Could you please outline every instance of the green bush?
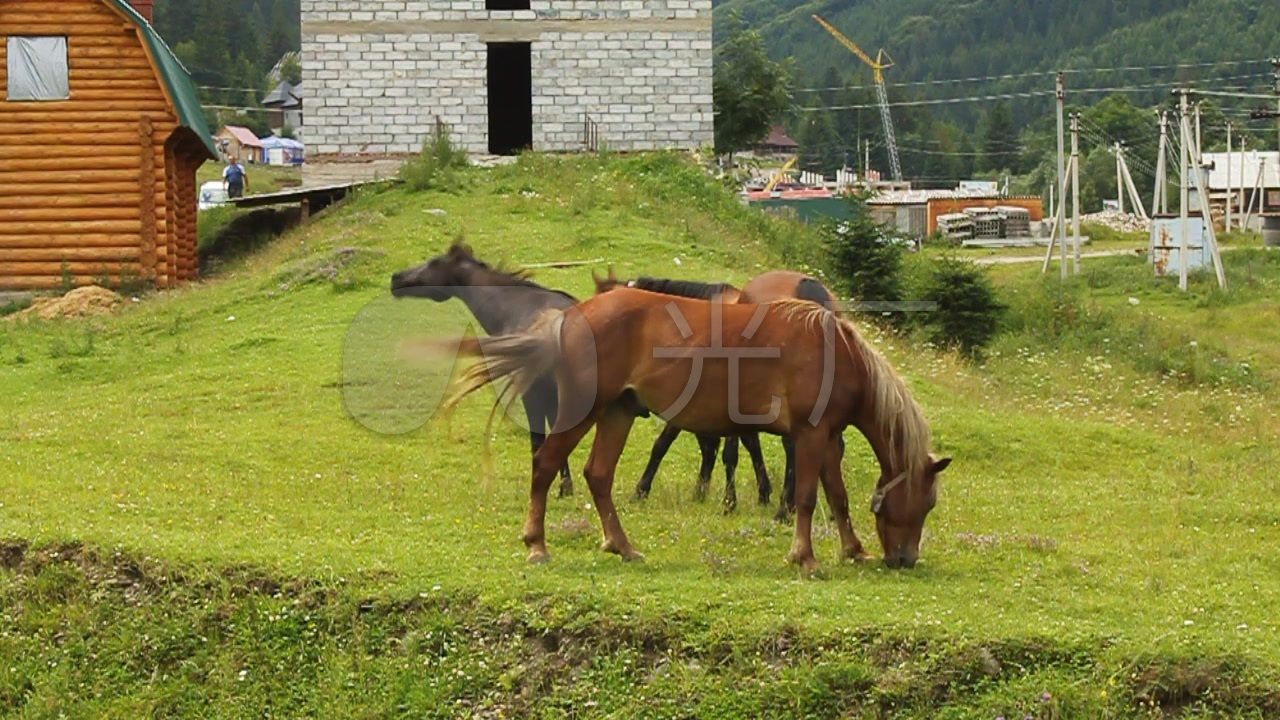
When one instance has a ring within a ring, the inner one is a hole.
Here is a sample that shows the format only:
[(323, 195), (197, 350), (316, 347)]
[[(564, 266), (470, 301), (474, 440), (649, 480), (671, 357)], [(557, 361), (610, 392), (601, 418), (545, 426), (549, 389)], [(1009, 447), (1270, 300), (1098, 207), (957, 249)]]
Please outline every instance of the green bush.
[(411, 191), (418, 192), (429, 190), (438, 190), (446, 192), (454, 192), (461, 188), (461, 170), (468, 166), (467, 153), (454, 147), (446, 128), (438, 127), (429, 140), (425, 142), (421, 153), (403, 163), (399, 171), (399, 177)]
[[(845, 293), (854, 300), (865, 302), (901, 302), (906, 294), (903, 269), (906, 245), (876, 224), (864, 202), (855, 196), (848, 201), (853, 205), (850, 219), (846, 221), (825, 220), (818, 226), (827, 252), (830, 275)], [(890, 324), (899, 325), (904, 324), (908, 316), (901, 313), (890, 313), (883, 316)]]
[(923, 290), (923, 299), (935, 303), (938, 307), (920, 317), (928, 339), (939, 347), (958, 350), (969, 357), (978, 357), (999, 333), (1002, 319), (1008, 308), (999, 300), (995, 287), (985, 271), (971, 262), (948, 257), (935, 260)]

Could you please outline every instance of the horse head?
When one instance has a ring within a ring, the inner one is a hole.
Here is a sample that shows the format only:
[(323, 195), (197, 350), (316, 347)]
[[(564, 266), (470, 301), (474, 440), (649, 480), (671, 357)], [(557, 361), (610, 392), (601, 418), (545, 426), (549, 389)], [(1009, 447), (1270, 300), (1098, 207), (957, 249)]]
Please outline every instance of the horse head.
[(474, 269), (487, 267), (476, 258), (470, 247), (462, 241), (455, 241), (445, 253), (432, 258), (423, 264), (393, 273), (391, 283), (391, 290), (394, 297), (425, 297), (440, 303), (455, 295), (451, 288), (468, 285)]
[(876, 529), (884, 554), (884, 563), (891, 568), (913, 568), (919, 558), (921, 537), (926, 518), (936, 505), (939, 474), (952, 463), (949, 457), (939, 459), (930, 453), (927, 462), (913, 473), (919, 476), (913, 480), (910, 476), (914, 471), (909, 470), (892, 477), (883, 474), (872, 497), (871, 509), (876, 518)]

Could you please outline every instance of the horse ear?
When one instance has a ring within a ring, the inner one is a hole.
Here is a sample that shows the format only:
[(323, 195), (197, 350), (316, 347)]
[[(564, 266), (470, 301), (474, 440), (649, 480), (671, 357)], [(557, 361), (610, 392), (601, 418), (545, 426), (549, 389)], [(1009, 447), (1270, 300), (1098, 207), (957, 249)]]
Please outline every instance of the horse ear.
[(941, 473), (944, 470), (951, 464), (953, 458), (945, 457), (941, 459), (933, 461), (930, 469), (933, 474)]
[(473, 256), (473, 252), (468, 244), (460, 238), (453, 241), (449, 249), (449, 254), (456, 257)]
[(613, 282), (617, 282), (618, 280), (617, 276), (611, 263), (608, 267), (608, 280)]

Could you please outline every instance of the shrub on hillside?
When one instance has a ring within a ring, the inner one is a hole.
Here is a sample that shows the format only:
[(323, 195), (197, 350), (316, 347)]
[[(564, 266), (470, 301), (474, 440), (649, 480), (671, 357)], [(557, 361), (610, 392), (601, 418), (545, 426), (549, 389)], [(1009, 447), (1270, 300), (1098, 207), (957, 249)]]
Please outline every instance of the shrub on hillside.
[(994, 285), (984, 270), (971, 262), (950, 258), (936, 259), (923, 287), (923, 299), (935, 303), (938, 307), (921, 317), (921, 322), (930, 341), (941, 347), (958, 350), (969, 357), (979, 357), (999, 332), (1002, 318), (1007, 309), (999, 299)]
[[(830, 275), (849, 297), (862, 302), (898, 302), (904, 300), (905, 286), (902, 270), (907, 247), (900, 239), (887, 233), (875, 223), (865, 203), (857, 197), (850, 197), (852, 213), (850, 219), (845, 221), (826, 221), (819, 226), (827, 252)], [(881, 316), (892, 324), (902, 325), (908, 317), (901, 313), (888, 313)]]
[(446, 128), (437, 128), (430, 139), (426, 141), (420, 154), (404, 162), (399, 171), (399, 176), (410, 190), (416, 192), (431, 190), (451, 192), (459, 188), (461, 182), (460, 171), (468, 166), (466, 151), (454, 148)]

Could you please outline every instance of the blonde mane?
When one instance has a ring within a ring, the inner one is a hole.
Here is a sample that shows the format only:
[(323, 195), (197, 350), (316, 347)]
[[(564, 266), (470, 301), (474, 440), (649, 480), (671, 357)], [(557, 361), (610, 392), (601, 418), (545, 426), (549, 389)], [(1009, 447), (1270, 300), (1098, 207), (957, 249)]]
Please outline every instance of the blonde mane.
[(901, 448), (900, 456), (893, 458), (893, 473), (907, 472), (909, 486), (923, 478), (923, 471), (928, 466), (931, 441), (931, 429), (923, 413), (906, 384), (883, 355), (863, 338), (852, 321), (811, 301), (789, 298), (768, 303), (785, 316), (805, 323), (808, 330), (812, 331), (829, 316), (834, 321), (846, 349), (853, 357), (855, 347), (866, 372), (871, 393), (872, 413), (892, 448)]

